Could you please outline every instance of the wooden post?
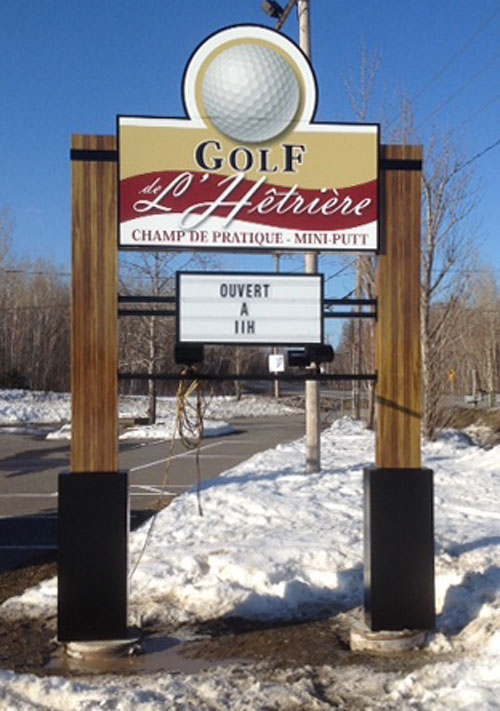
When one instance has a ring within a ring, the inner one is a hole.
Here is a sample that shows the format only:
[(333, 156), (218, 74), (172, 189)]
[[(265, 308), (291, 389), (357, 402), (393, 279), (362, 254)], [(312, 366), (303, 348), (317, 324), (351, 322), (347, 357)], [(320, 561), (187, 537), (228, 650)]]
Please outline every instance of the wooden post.
[(72, 143), (73, 154), (81, 157), (73, 160), (73, 291), (72, 314), (72, 451), (71, 468), (73, 472), (115, 472), (118, 468), (118, 340), (117, 307), (118, 278), (117, 273), (118, 252), (117, 243), (117, 161), (99, 160), (99, 152), (116, 151), (116, 137), (110, 136), (74, 135)]
[(365, 607), (366, 619), (372, 631), (434, 629), (435, 622), (433, 504), (433, 472), (421, 467), (421, 420), (422, 416), (420, 322), (421, 188), (422, 150), (420, 146), (381, 145), (381, 194), (382, 242), (378, 265), (376, 345), (377, 395), (376, 466), (364, 470)]
[(128, 474), (118, 471), (118, 308), (117, 169), (116, 137), (112, 136), (78, 136), (73, 136), (71, 156), (73, 164), (73, 275), (72, 328), (72, 428), (71, 473), (59, 475), (58, 611), (58, 640), (65, 642), (122, 639), (127, 636), (127, 551), (129, 523)]
[(421, 208), (421, 167), (423, 154), (421, 146), (381, 145), (382, 176), (381, 200), (383, 245), (378, 265), (377, 285), (378, 311), (376, 329), (377, 417), (376, 465), (380, 467), (421, 467), (421, 428), (422, 406), (421, 383), (420, 318)]

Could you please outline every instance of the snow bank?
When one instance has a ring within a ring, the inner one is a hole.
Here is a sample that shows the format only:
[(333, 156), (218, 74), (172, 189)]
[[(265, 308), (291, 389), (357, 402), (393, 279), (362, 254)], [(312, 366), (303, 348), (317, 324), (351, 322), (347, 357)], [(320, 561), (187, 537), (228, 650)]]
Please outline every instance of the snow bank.
[(0, 424), (39, 423), (47, 423), (68, 422), (71, 417), (71, 399), (69, 394), (31, 391), (30, 390), (0, 390)]
[[(119, 436), (120, 440), (168, 440), (179, 437), (178, 429), (174, 420), (164, 421), (159, 419), (155, 425), (148, 425), (129, 427)], [(229, 434), (235, 431), (234, 427), (227, 423), (222, 421), (217, 422), (213, 420), (204, 420), (204, 430), (203, 435), (205, 438), (216, 437)], [(45, 438), (49, 440), (71, 440), (71, 425), (67, 424), (55, 431), (49, 433)]]
[[(62, 423), (61, 427), (48, 435), (47, 439), (71, 439), (71, 396), (66, 393), (39, 392), (26, 390), (0, 390), (0, 425), (16, 425), (16, 432), (21, 433), (20, 424), (51, 424)], [(217, 436), (231, 431), (225, 419), (244, 418), (293, 414), (302, 411), (288, 405), (285, 401), (263, 396), (244, 396), (239, 400), (232, 396), (218, 397), (205, 397), (205, 436)], [(157, 402), (157, 424), (153, 426), (128, 428), (121, 438), (171, 439), (177, 414), (177, 399), (173, 397), (158, 397)], [(119, 402), (119, 417), (123, 419), (138, 419), (147, 417), (148, 400), (143, 396), (121, 396)], [(194, 404), (194, 399), (188, 401)]]

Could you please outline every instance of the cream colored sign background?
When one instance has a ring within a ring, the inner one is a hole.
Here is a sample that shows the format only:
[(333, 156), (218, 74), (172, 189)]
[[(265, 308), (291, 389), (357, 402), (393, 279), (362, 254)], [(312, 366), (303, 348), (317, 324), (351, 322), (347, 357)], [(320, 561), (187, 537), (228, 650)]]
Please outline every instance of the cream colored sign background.
[[(376, 127), (369, 126), (362, 132), (358, 126), (336, 126), (320, 125), (319, 131), (314, 124), (309, 131), (295, 130), (284, 137), (277, 143), (259, 145), (258, 148), (269, 148), (268, 166), (283, 166), (283, 143), (307, 146), (302, 165), (297, 167), (297, 173), (284, 173), (281, 169), (275, 173), (269, 173), (267, 183), (286, 186), (298, 185), (303, 188), (317, 189), (350, 187), (377, 179), (378, 139)], [(225, 165), (217, 173), (229, 176), (235, 172), (227, 163), (227, 154), (239, 144), (220, 134), (215, 135), (215, 128), (191, 128), (188, 121), (183, 122), (164, 119), (161, 125), (150, 125), (148, 119), (138, 119), (138, 121), (148, 121), (148, 125), (133, 125), (122, 124), (120, 130), (120, 179), (163, 170), (182, 171), (202, 171), (195, 161), (195, 150), (200, 143), (211, 139), (220, 142), (223, 147), (221, 152), (210, 149), (210, 155), (226, 158)], [(248, 179), (257, 180), (263, 175), (254, 168), (246, 173)], [(252, 146), (247, 147), (257, 155), (257, 148)], [(159, 120), (153, 119), (151, 123), (158, 124)]]

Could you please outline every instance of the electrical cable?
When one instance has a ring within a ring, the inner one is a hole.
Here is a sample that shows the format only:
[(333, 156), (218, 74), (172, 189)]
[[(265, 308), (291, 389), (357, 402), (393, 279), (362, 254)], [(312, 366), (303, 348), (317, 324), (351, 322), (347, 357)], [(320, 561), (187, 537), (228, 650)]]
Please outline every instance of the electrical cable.
[(416, 100), (430, 88), (435, 82), (448, 68), (477, 38), (491, 23), (500, 12), (500, 6), (487, 19), (472, 36), (471, 36), (433, 76), (428, 84), (421, 89), (413, 99), (413, 101)]
[(463, 84), (455, 91), (451, 94), (442, 102), (425, 118), (417, 125), (417, 129), (420, 127), (441, 110), (472, 83), (487, 69), (496, 61), (500, 58), (500, 53), (497, 53), (494, 57), (485, 64)]
[(486, 110), (495, 103), (500, 100), (500, 93), (494, 97), (494, 98), (490, 100), (472, 114), (465, 119), (459, 124), (456, 127), (452, 129), (451, 133), (454, 133), (471, 121), (484, 111)]
[[(179, 436), (186, 449), (191, 450), (195, 450), (195, 458), (197, 477), (197, 492), (198, 512), (200, 516), (204, 516), (201, 504), (201, 468), (200, 457), (201, 445), (204, 432), (204, 415), (206, 407), (204, 396), (203, 381), (195, 380), (189, 385), (187, 380), (180, 380), (177, 397), (178, 409), (178, 419)], [(196, 393), (196, 402), (194, 406), (190, 401), (190, 397)]]
[[(411, 103), (412, 103), (419, 99), (437, 80), (453, 63), (480, 35), (493, 21), (500, 12), (500, 7), (498, 7), (485, 21), (478, 29), (445, 63), (433, 76), (427, 84), (411, 98)], [(400, 117), (403, 111), (399, 111), (390, 122), (389, 120), (387, 128), (390, 128)]]
[(493, 143), (488, 146), (475, 155), (470, 159), (459, 165), (454, 169), (453, 174), (455, 174), (467, 167), (493, 149), (500, 145), (500, 138)]
[(326, 283), (327, 282), (343, 273), (344, 272), (350, 269), (354, 269), (354, 265), (356, 264), (356, 259), (353, 259), (339, 270), (333, 274), (325, 278)]
[[(204, 430), (204, 417), (206, 406), (203, 385), (203, 381), (197, 380), (193, 369), (189, 368), (183, 371), (182, 375), (192, 373), (194, 378), (191, 382), (187, 380), (180, 380), (177, 391), (176, 404), (176, 418), (169, 445), (166, 468), (160, 487), (159, 497), (155, 503), (156, 512), (151, 518), (144, 542), (129, 577), (130, 583), (143, 557), (152, 535), (158, 514), (164, 507), (166, 493), (171, 467), (172, 457), (177, 435), (186, 449), (191, 451), (195, 450), (195, 458), (197, 482), (196, 490), (198, 509), (198, 514), (203, 517), (203, 512), (201, 504), (201, 446)], [(194, 406), (190, 401), (192, 394), (196, 394), (196, 401)]]

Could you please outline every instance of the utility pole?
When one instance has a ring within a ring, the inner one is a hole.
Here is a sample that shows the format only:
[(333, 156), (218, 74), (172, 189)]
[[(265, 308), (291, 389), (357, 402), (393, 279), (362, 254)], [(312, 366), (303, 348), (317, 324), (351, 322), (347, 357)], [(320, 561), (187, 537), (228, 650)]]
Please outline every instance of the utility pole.
[[(320, 472), (320, 404), (319, 381), (307, 380), (305, 386), (306, 432), (306, 469), (308, 473)], [(310, 0), (298, 0), (299, 36), (300, 46), (306, 56), (311, 60), (310, 4)], [(305, 272), (310, 275), (318, 272), (318, 256), (314, 252), (305, 254)]]
[(299, 43), (302, 50), (309, 60), (311, 60), (311, 42), (310, 19), (310, 0), (298, 0), (299, 35)]
[[(307, 380), (305, 386), (306, 432), (306, 473), (320, 472), (320, 410), (319, 381)], [(281, 30), (294, 7), (297, 6), (299, 25), (299, 46), (311, 62), (310, 0), (290, 0), (285, 8), (279, 11), (279, 20), (276, 26), (276, 30)], [(318, 258), (315, 252), (305, 254), (305, 272), (310, 275), (318, 272)], [(264, 3), (263, 8), (271, 17), (276, 17), (272, 8), (264, 8), (272, 3)]]
[[(281, 394), (280, 387), (280, 382), (277, 378), (274, 381), (274, 397), (279, 398)], [(280, 259), (281, 255), (278, 251), (275, 254), (276, 269), (276, 273), (279, 274), (280, 272)], [(279, 354), (279, 349), (275, 346), (273, 349), (273, 354)]]

